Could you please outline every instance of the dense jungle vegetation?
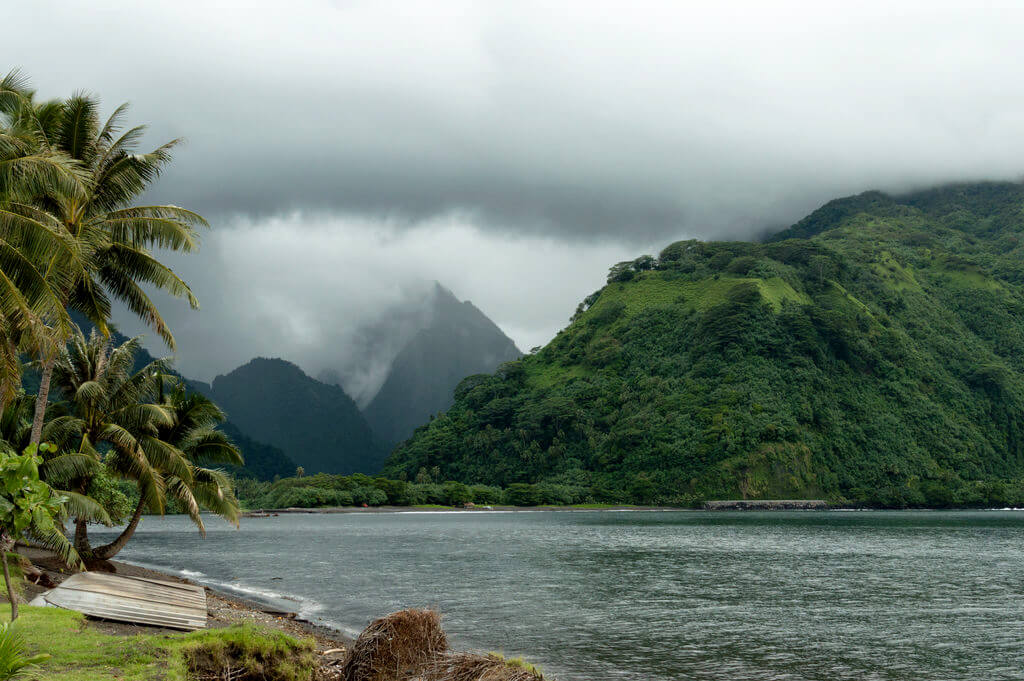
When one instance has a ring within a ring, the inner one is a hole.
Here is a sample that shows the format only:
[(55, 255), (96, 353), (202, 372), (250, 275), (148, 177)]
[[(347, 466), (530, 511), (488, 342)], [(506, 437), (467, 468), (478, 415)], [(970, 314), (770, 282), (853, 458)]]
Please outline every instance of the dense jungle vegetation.
[(1024, 187), (1018, 184), (986, 183), (943, 187), (896, 197), (872, 192), (830, 202), (789, 229), (761, 243), (684, 241), (611, 268), (607, 285), (583, 301), (567, 327), (537, 353), (504, 365), (493, 375), (470, 375), (457, 387), (454, 406), (420, 428), (395, 451), (384, 472), (393, 477), (437, 468), (442, 478), (496, 486), (542, 482), (585, 491), (590, 500), (689, 503), (709, 498), (822, 498), (883, 506), (1024, 505)]

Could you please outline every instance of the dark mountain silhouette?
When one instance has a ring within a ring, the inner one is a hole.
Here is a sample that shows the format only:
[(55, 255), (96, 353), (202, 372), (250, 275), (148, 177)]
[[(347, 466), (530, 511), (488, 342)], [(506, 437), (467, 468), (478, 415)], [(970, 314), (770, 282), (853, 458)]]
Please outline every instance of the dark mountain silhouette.
[(211, 396), (241, 430), (251, 437), (279, 448), (293, 461), (308, 472), (347, 473), (357, 472), (374, 473), (379, 470), (386, 454), (376, 442), (369, 426), (350, 397), (338, 386), (328, 385), (309, 377), (296, 365), (281, 359), (256, 358), (226, 375), (215, 377)]

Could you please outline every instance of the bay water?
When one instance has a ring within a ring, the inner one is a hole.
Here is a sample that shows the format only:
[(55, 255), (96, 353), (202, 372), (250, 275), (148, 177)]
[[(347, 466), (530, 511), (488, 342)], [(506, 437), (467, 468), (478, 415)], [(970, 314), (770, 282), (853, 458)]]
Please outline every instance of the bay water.
[[(437, 607), (454, 647), (523, 656), (560, 681), (677, 679), (919, 681), (1024, 679), (1024, 512), (1010, 511), (784, 512), (617, 511), (291, 514), (243, 520), (239, 530), (211, 517), (204, 540), (184, 516), (147, 517), (120, 559), (187, 576), (214, 588), (296, 612), (309, 619), (355, 634), (377, 616), (406, 607)], [(113, 533), (97, 532), (97, 541)]]

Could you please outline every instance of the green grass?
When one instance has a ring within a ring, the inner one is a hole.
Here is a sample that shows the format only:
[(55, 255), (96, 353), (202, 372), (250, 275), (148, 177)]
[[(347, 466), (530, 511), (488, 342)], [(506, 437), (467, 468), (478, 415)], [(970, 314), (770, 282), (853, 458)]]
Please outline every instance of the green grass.
[(767, 279), (754, 279), (744, 280), (756, 283), (762, 295), (768, 303), (772, 305), (773, 309), (777, 312), (781, 309), (783, 303), (788, 300), (800, 304), (808, 305), (812, 302), (806, 294), (799, 293), (780, 277), (774, 277)]
[[(724, 275), (716, 279), (710, 278), (694, 281), (666, 278), (662, 272), (644, 272), (631, 281), (607, 286), (596, 303), (564, 332), (571, 334), (577, 333), (595, 318), (599, 320), (606, 316), (605, 331), (613, 335), (623, 327), (628, 326), (633, 318), (651, 309), (665, 308), (681, 304), (700, 313), (728, 301), (728, 293), (740, 284), (747, 283), (756, 285), (764, 299), (778, 313), (786, 300), (805, 305), (812, 303), (809, 297), (797, 291), (779, 276), (765, 279)], [(572, 380), (591, 378), (595, 372), (593, 368), (580, 363), (568, 365), (539, 361), (526, 357), (523, 363), (529, 387), (543, 389), (562, 385)]]
[(872, 264), (872, 270), (896, 290), (901, 292), (906, 290), (921, 291), (921, 287), (914, 275), (913, 268), (900, 265), (889, 252), (883, 252), (878, 262)]
[(506, 666), (524, 670), (537, 676), (543, 678), (541, 667), (534, 665), (524, 660), (522, 657), (510, 658), (499, 652), (491, 652), (486, 655), (493, 659), (504, 663)]
[[(300, 641), (279, 632), (251, 625), (241, 625), (223, 629), (178, 634), (119, 636), (102, 633), (89, 625), (81, 614), (66, 610), (23, 606), (16, 625), (25, 636), (28, 654), (46, 653), (52, 657), (30, 672), (26, 677), (38, 681), (188, 681), (187, 660), (205, 654), (214, 658), (230, 653), (244, 664), (260, 664), (278, 674), (272, 677), (284, 681), (304, 681), (312, 678), (313, 646), (309, 640)], [(9, 619), (9, 605), (3, 604), (0, 608), (0, 618)]]
[(584, 316), (600, 315), (604, 309), (621, 304), (626, 306), (619, 323), (651, 308), (668, 307), (681, 302), (694, 309), (701, 312), (726, 302), (728, 293), (738, 284), (749, 283), (756, 285), (765, 299), (777, 312), (786, 299), (803, 305), (811, 302), (807, 296), (796, 291), (780, 277), (765, 279), (724, 275), (717, 278), (707, 278), (696, 281), (687, 281), (666, 278), (662, 272), (646, 272), (629, 282), (607, 286), (596, 303)]
[(580, 364), (568, 366), (531, 362), (524, 363), (529, 383), (532, 387), (545, 388), (559, 385), (574, 379), (591, 377), (594, 372), (591, 368)]

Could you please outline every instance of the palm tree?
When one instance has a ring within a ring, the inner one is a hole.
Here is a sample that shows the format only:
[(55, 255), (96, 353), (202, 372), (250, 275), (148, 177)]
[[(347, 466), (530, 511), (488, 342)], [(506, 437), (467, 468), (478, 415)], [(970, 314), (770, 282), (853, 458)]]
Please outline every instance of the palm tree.
[[(121, 122), (128, 105), (122, 105), (101, 125), (98, 99), (80, 92), (64, 101), (35, 104), (17, 83), (0, 94), (0, 103), (12, 129), (27, 131), (22, 137), (33, 140), (38, 150), (70, 160), (78, 172), (75, 185), (65, 188), (45, 183), (33, 184), (19, 205), (21, 211), (39, 217), (48, 216), (60, 225), (62, 238), (75, 246), (76, 259), (69, 262), (65, 254), (55, 254), (37, 264), (47, 282), (65, 306), (81, 312), (105, 334), (112, 298), (120, 301), (158, 333), (171, 350), (175, 346), (172, 333), (142, 286), (147, 284), (188, 301), (194, 309), (199, 305), (187, 284), (151, 253), (152, 247), (190, 253), (198, 247), (197, 228), (208, 225), (200, 215), (173, 205), (139, 206), (130, 205), (157, 179), (172, 157), (171, 152), (181, 141), (173, 140), (148, 153), (136, 152), (146, 126), (137, 126), (122, 132)], [(64, 324), (54, 327), (49, 343), (41, 343), (38, 352), (42, 373), (31, 436), (33, 444), (40, 441), (53, 368), (60, 347), (70, 334)]]
[[(20, 383), (19, 351), (41, 352), (54, 334), (68, 333), (71, 322), (59, 291), (85, 275), (85, 265), (76, 243), (68, 235), (55, 217), (33, 204), (34, 198), (45, 193), (74, 197), (82, 195), (84, 176), (77, 163), (65, 154), (45, 144), (36, 130), (39, 126), (30, 120), (49, 120), (55, 107), (40, 107), (28, 116), (30, 98), (19, 75), (13, 72), (0, 80), (0, 404), (12, 399)], [(49, 262), (58, 264), (46, 272), (43, 265)]]
[[(217, 426), (225, 420), (225, 415), (210, 399), (198, 393), (188, 392), (184, 384), (175, 376), (165, 375), (161, 377), (161, 391), (170, 388), (159, 400), (171, 416), (171, 424), (158, 426), (158, 435), (161, 440), (177, 448), (188, 459), (191, 481), (171, 473), (164, 477), (166, 495), (188, 514), (205, 537), (205, 527), (200, 514), (203, 507), (237, 525), (240, 514), (239, 504), (233, 492), (231, 480), (223, 471), (208, 466), (212, 464), (243, 465), (243, 460), (238, 449)], [(141, 502), (125, 529), (114, 541), (93, 551), (95, 558), (108, 559), (117, 554), (134, 534), (142, 513)]]
[(53, 366), (54, 384), (67, 402), (67, 415), (59, 415), (47, 424), (47, 439), (52, 438), (66, 452), (59, 461), (47, 462), (47, 474), (81, 494), (85, 494), (91, 481), (90, 466), (102, 463), (108, 472), (136, 483), (140, 499), (125, 531), (113, 543), (93, 549), (88, 542), (87, 525), (91, 518), (79, 515), (75, 522), (75, 545), (80, 554), (105, 560), (118, 552), (133, 534), (145, 510), (162, 514), (168, 497), (180, 504), (197, 524), (201, 532), (205, 532), (199, 512), (204, 507), (236, 523), (239, 510), (228, 479), (222, 472), (203, 466), (209, 462), (241, 463), (241, 456), (227, 438), (213, 427), (224, 415), (205, 398), (184, 394), (182, 387), (165, 394), (167, 366), (159, 359), (134, 372), (135, 355), (141, 345), (138, 337), (114, 347), (95, 331), (87, 338), (78, 329)]

